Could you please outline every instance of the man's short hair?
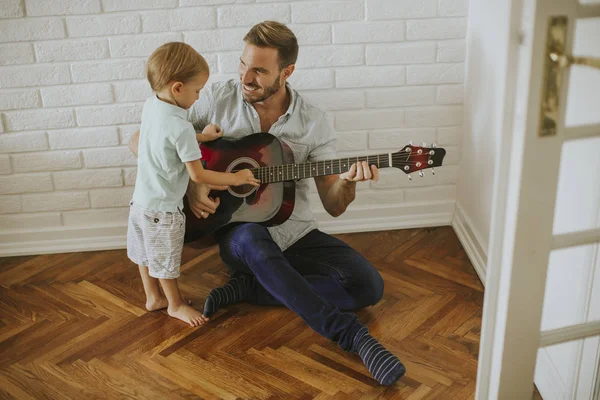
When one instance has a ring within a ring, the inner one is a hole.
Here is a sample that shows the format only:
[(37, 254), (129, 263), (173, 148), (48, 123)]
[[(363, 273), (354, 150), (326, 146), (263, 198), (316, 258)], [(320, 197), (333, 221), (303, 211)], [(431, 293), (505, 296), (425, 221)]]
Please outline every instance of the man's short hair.
[(292, 64), (295, 64), (298, 56), (298, 44), (297, 39), (293, 32), (284, 24), (274, 21), (265, 21), (253, 26), (243, 39), (248, 44), (254, 45), (258, 47), (267, 47), (276, 48), (278, 51), (279, 66), (280, 70)]

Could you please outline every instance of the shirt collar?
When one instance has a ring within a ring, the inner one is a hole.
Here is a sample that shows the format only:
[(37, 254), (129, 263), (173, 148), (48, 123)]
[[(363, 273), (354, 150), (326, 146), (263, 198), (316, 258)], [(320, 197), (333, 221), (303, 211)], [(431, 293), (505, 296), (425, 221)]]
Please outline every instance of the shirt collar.
[[(290, 100), (288, 108), (284, 114), (282, 115), (286, 115), (291, 116), (294, 110), (296, 97), (296, 93), (288, 82), (286, 82), (286, 87), (290, 96)], [(238, 81), (238, 89), (240, 97), (241, 104), (245, 107), (254, 107), (244, 99), (242, 92), (242, 86), (241, 82)]]
[(187, 121), (188, 111), (180, 107), (171, 104), (166, 102), (159, 99), (157, 95), (153, 95), (153, 99), (155, 107), (159, 112), (167, 115), (171, 115), (179, 117)]

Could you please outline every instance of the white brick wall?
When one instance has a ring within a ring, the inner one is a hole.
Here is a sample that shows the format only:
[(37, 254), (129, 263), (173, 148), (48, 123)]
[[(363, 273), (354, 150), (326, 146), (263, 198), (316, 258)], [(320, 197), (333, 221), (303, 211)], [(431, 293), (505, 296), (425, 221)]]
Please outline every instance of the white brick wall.
[(177, 41), (181, 39), (177, 33), (162, 33), (160, 34), (149, 34), (130, 36), (116, 37), (110, 38), (110, 50), (112, 57), (137, 57), (142, 56), (147, 57), (159, 46), (167, 42)]
[(56, 151), (54, 152), (13, 154), (11, 157), (14, 172), (30, 172), (39, 171), (39, 172), (51, 170), (52, 171), (72, 169), (78, 169), (82, 167), (81, 156), (79, 152), (73, 151)]
[(0, 65), (23, 64), (34, 63), (34, 55), (33, 48), (31, 43), (11, 43), (0, 45)]
[(24, 16), (24, 10), (23, 5), (21, 0), (3, 0), (1, 4), (3, 5), (0, 9), (0, 18), (11, 18), (20, 17)]
[(291, 23), (290, 10), (290, 5), (283, 2), (279, 2), (283, 4), (274, 3), (250, 5), (239, 5), (218, 7), (218, 27), (250, 27), (258, 21), (269, 19), (276, 20), (285, 23)]
[(371, 108), (407, 107), (412, 106), (435, 104), (435, 87), (431, 86), (408, 86), (403, 87), (390, 89), (372, 89), (367, 91), (367, 106)]
[(96, 190), (90, 192), (92, 208), (122, 207), (123, 205), (128, 203), (132, 196), (133, 192), (133, 187), (125, 187), (123, 188)]
[[(191, 44), (203, 54), (211, 66), (213, 81), (236, 75), (243, 37), (251, 25), (269, 18), (287, 23), (297, 35), (301, 47), (297, 67), (289, 82), (315, 104), (328, 111), (334, 128), (338, 131), (341, 156), (395, 151), (412, 139), (416, 143), (436, 141), (448, 149), (447, 166), (437, 169), (436, 175), (408, 182), (401, 171), (383, 170), (381, 183), (361, 186), (363, 197), (355, 206), (454, 199), (461, 136), (467, 0), (47, 0), (0, 0), (0, 215), (0, 229), (23, 229), (124, 225), (136, 175), (136, 160), (125, 147), (132, 133), (138, 128), (143, 102), (151, 93), (144, 74), (145, 60), (156, 47), (167, 41), (180, 40)], [(385, 201), (386, 193), (395, 199)]]
[(47, 16), (58, 15), (81, 14), (91, 14), (100, 12), (100, 7), (98, 2), (94, 0), (46, 0), (42, 1), (36, 0), (25, 0), (27, 16)]
[(89, 197), (87, 192), (58, 192), (47, 194), (23, 195), (23, 212), (64, 211), (76, 209), (84, 209), (89, 208)]
[(312, 1), (293, 3), (292, 7), (293, 23), (309, 23), (320, 22), (364, 20), (364, 2), (361, 0), (353, 0), (351, 1), (336, 1), (318, 2)]
[(364, 46), (360, 45), (337, 45), (335, 46), (304, 46), (305, 52), (299, 54), (298, 60), (296, 66), (299, 68), (313, 68), (337, 66), (351, 66), (364, 64)]
[(0, 175), (3, 175), (10, 174), (12, 170), (11, 168), (9, 156), (5, 155), (0, 155)]
[(379, 87), (400, 86), (406, 84), (406, 67), (402, 66), (368, 67), (362, 66), (361, 67), (345, 68), (336, 70), (336, 87), (341, 88), (360, 87), (364, 88), (375, 87)]
[(108, 127), (79, 128), (64, 130), (52, 130), (48, 132), (50, 149), (68, 149), (79, 148), (115, 146), (119, 144), (119, 139), (116, 126)]
[(18, 111), (4, 112), (4, 123), (7, 131), (19, 131), (41, 129), (63, 128), (75, 126), (75, 122), (73, 110), (69, 109), (35, 109), (37, 110)]
[(134, 157), (126, 146), (121, 146), (117, 148), (111, 148), (87, 150), (84, 153), (85, 164), (87, 168), (98, 168), (122, 166), (133, 166), (137, 165), (136, 157)]
[(55, 188), (58, 190), (83, 189), (87, 189), (103, 187), (109, 187), (122, 186), (123, 182), (122, 171), (119, 169), (103, 169), (101, 170), (87, 170), (75, 171), (57, 172), (52, 174)]
[(116, 15), (109, 14), (105, 15), (95, 16), (76, 17), (66, 18), (66, 26), (69, 37), (86, 37), (135, 33), (141, 31), (141, 22), (140, 15), (136, 14), (124, 15)]
[(0, 200), (0, 214), (14, 214), (22, 212), (22, 201), (21, 196), (3, 196)]
[(333, 25), (333, 37), (334, 43), (346, 44), (349, 43), (366, 43), (389, 42), (397, 42), (405, 39), (406, 24), (403, 20), (396, 22), (359, 22), (339, 23)]
[(38, 62), (49, 62), (68, 61), (98, 59), (107, 58), (109, 55), (108, 41), (105, 39), (80, 39), (82, 40), (62, 41), (51, 41), (36, 43), (35, 50)]
[(71, 65), (72, 78), (74, 83), (86, 82), (113, 81), (127, 79), (144, 78), (144, 73), (145, 61), (141, 59), (137, 60), (112, 60), (104, 62), (80, 63)]
[(35, 89), (20, 89), (18, 90), (5, 90), (0, 98), (0, 110), (13, 110), (35, 108), (41, 107), (39, 92)]
[(437, 14), (438, 0), (425, 0), (409, 1), (387, 0), (366, 0), (367, 16), (368, 19), (376, 20), (385, 19), (385, 20), (396, 19), (425, 18), (431, 18), (436, 17)]
[(100, 84), (92, 84), (70, 85), (50, 87), (41, 89), (41, 95), (44, 107), (59, 107), (83, 105), (112, 103), (113, 97), (110, 83), (102, 83)]
[(41, 86), (67, 84), (71, 82), (68, 65), (26, 65), (24, 66), (4, 67), (0, 68), (0, 88), (34, 87)]
[[(241, 29), (227, 29), (211, 30), (196, 32), (184, 33), (185, 41), (201, 52), (207, 52), (233, 50), (238, 50), (243, 48), (243, 38), (248, 29), (243, 28)], [(238, 61), (239, 59), (239, 51), (238, 53)]]
[(464, 62), (465, 60), (466, 45), (464, 40), (452, 40), (450, 41), (442, 41), (438, 42), (437, 57), (437, 62), (444, 63), (455, 63)]
[(435, 62), (435, 50), (436, 44), (433, 42), (409, 42), (398, 44), (379, 44), (367, 45), (366, 60), (368, 65), (386, 65), (409, 64), (425, 64)]
[(28, 19), (0, 20), (0, 31), (2, 34), (0, 37), (0, 42), (17, 42), (63, 38), (66, 36), (63, 21), (59, 18), (32, 18)]
[(77, 117), (78, 126), (94, 126), (130, 123), (136, 122), (140, 120), (143, 104), (138, 103), (134, 104), (123, 104), (95, 107), (85, 107), (76, 109)]
[(22, 152), (40, 151), (48, 149), (48, 143), (45, 132), (22, 132), (18, 133), (7, 133), (0, 135), (0, 148), (5, 152), (11, 152), (15, 153)]

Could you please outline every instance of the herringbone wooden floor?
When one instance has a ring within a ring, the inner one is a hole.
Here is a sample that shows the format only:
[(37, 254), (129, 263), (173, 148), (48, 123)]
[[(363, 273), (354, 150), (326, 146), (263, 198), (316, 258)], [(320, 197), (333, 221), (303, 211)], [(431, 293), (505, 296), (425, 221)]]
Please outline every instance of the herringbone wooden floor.
[[(202, 328), (192, 328), (161, 311), (149, 313), (144, 310), (144, 297), (137, 269), (127, 260), (125, 250), (20, 257), (0, 259), (0, 398), (33, 399), (197, 399), (469, 399), (474, 395), (483, 298), (482, 286), (451, 228), (434, 228), (338, 235), (373, 261), (385, 280), (385, 293), (381, 303), (357, 313), (373, 334), (406, 364), (408, 372), (398, 383), (388, 388), (378, 386), (356, 355), (348, 354), (307, 327), (303, 321), (285, 308), (270, 308), (241, 304), (227, 307)], [(200, 308), (210, 289), (225, 282), (228, 275), (215, 247), (202, 250), (185, 247), (180, 285), (185, 296)]]

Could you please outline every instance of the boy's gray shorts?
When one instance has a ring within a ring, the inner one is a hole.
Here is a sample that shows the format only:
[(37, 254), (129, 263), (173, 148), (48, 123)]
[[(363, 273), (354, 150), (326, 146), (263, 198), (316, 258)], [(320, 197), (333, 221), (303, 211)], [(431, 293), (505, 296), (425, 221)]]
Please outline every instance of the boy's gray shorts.
[(127, 234), (127, 254), (129, 259), (140, 266), (147, 266), (149, 270), (149, 275), (155, 278), (172, 279), (178, 278), (180, 274), (181, 255), (183, 247), (186, 217), (181, 210), (174, 212), (154, 211), (141, 208), (131, 200)]

